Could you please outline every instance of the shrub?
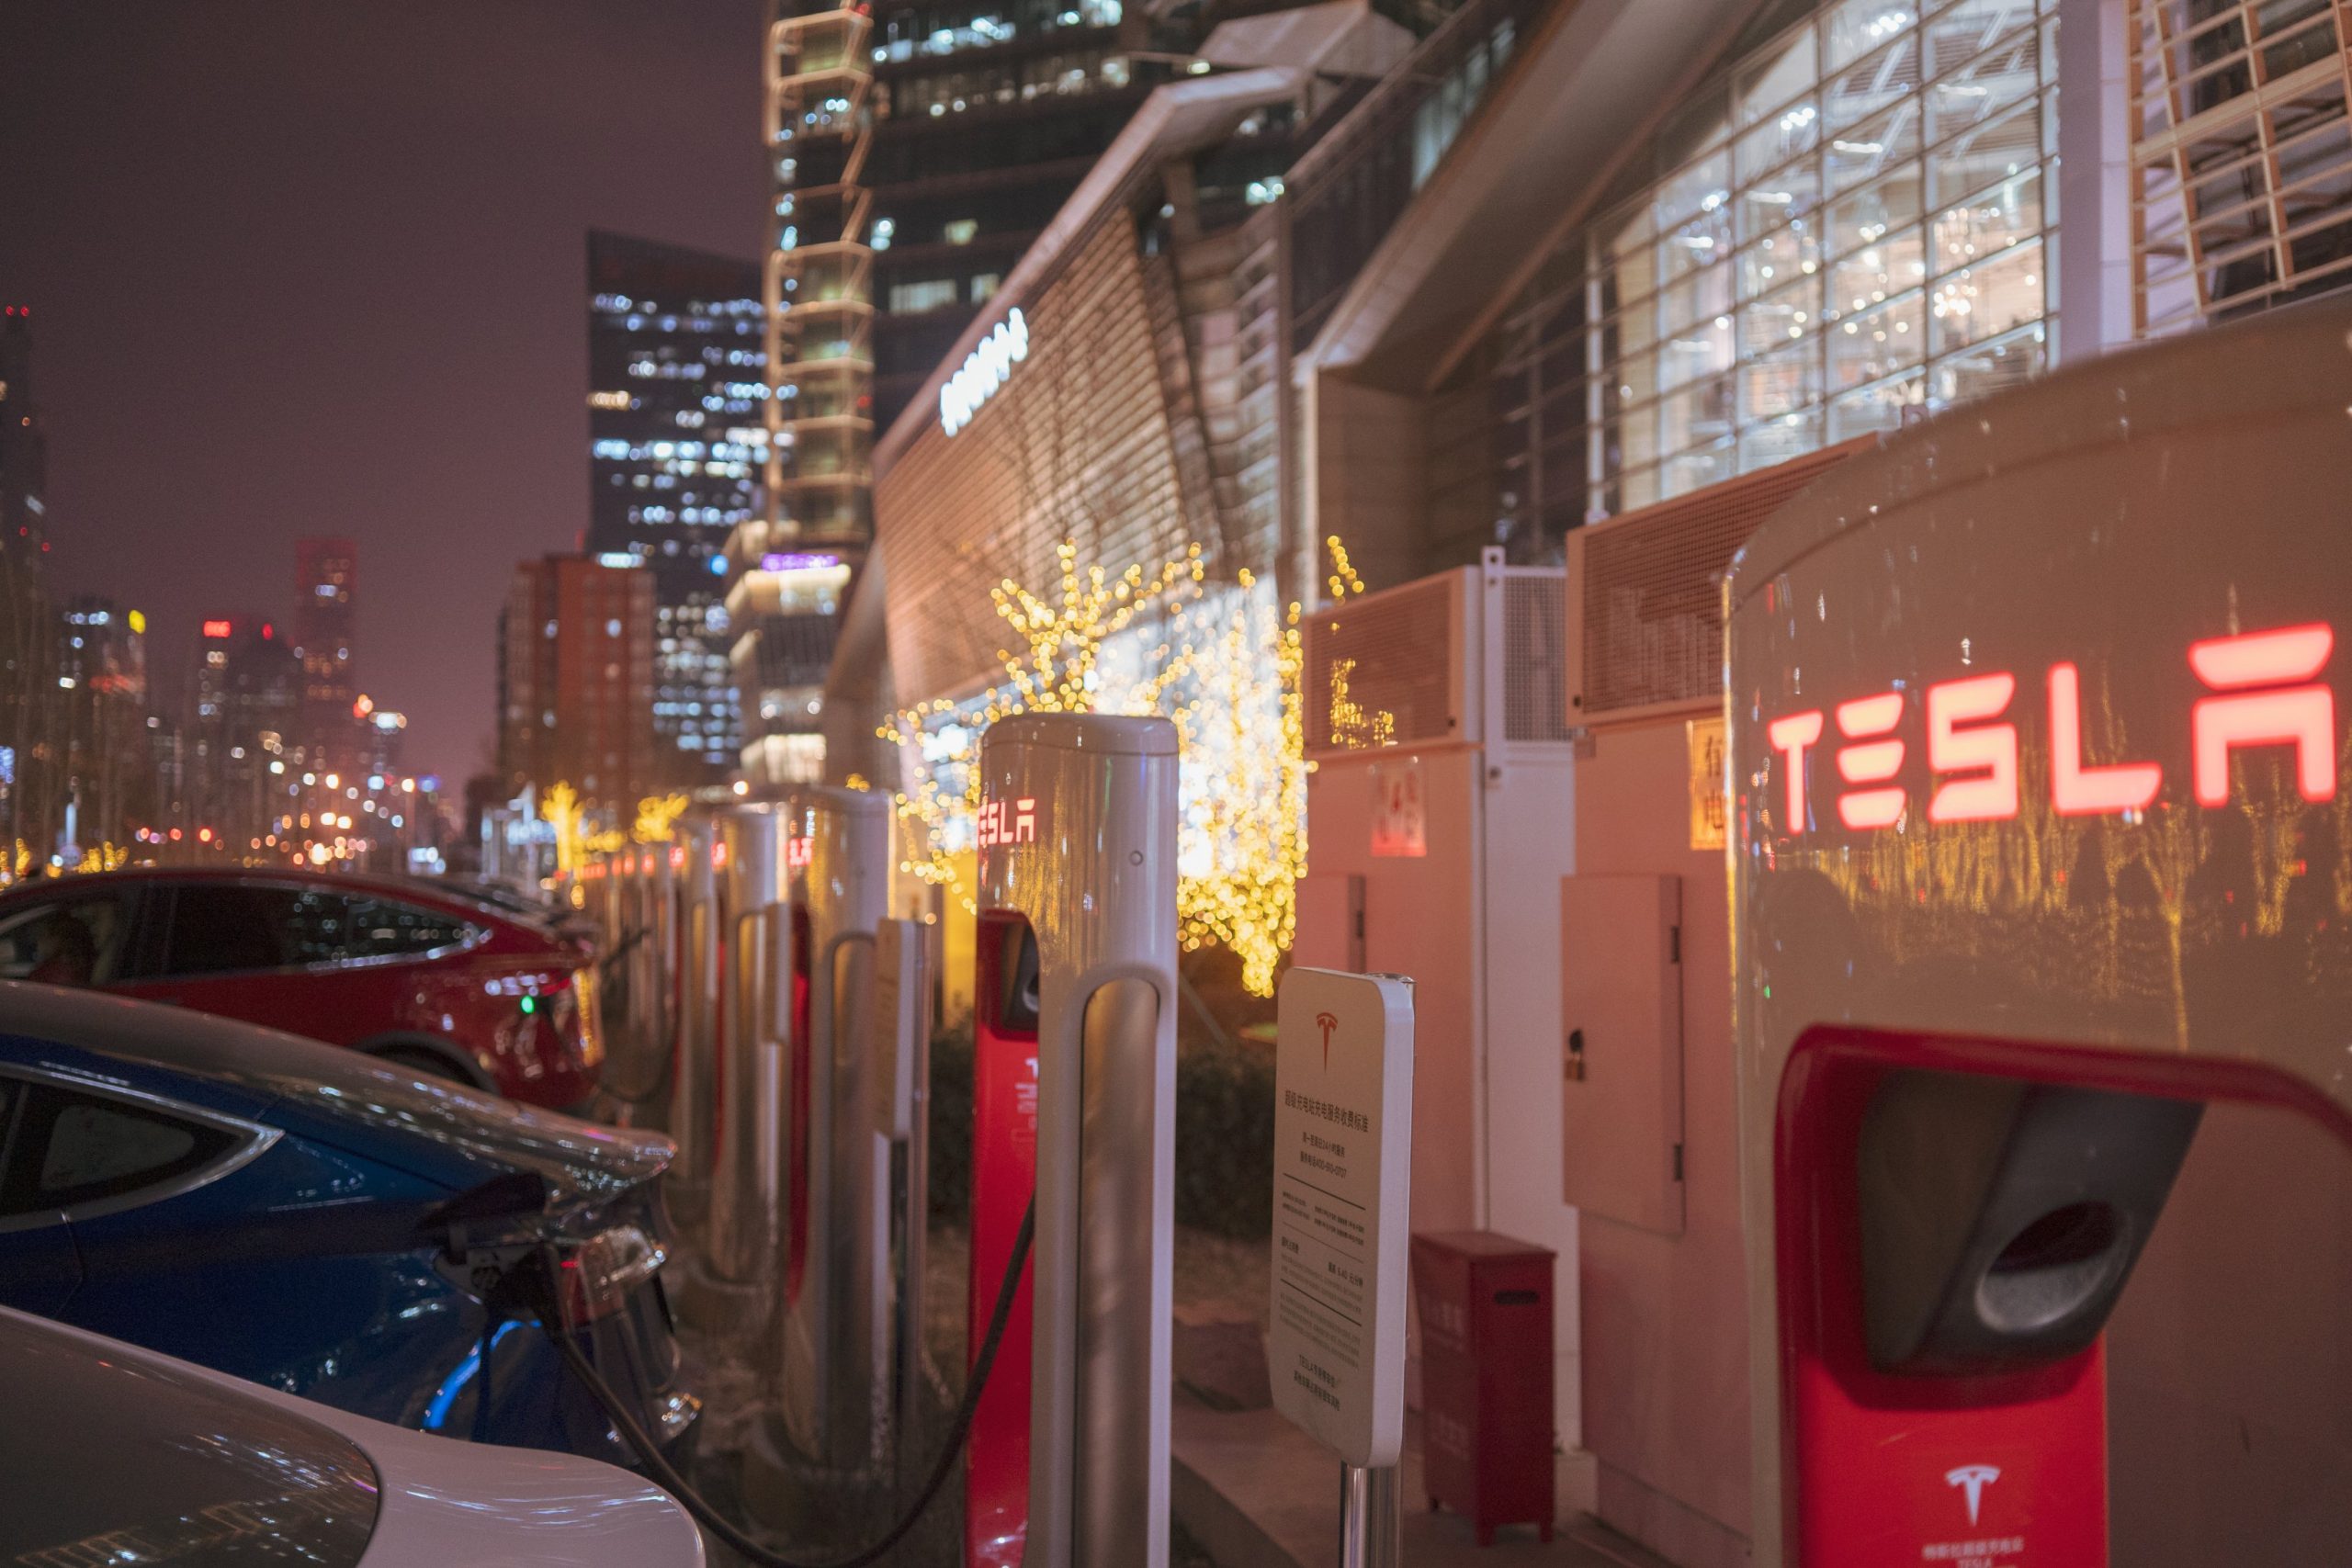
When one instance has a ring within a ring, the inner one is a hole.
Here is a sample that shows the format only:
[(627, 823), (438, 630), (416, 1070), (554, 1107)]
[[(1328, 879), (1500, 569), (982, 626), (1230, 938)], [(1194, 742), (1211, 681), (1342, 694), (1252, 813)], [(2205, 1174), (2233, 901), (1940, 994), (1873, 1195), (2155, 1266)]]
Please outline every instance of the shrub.
[[(1243, 1240), (1266, 1236), (1271, 1231), (1273, 1094), (1272, 1052), (1246, 1043), (1225, 1045), (1197, 1040), (1182, 1044), (1178, 1055), (1175, 1129), (1175, 1213), (1178, 1224)], [(971, 1136), (973, 1108), (973, 1036), (968, 1021), (933, 1035), (931, 1051), (929, 1138), (929, 1210), (934, 1222), (962, 1224), (967, 1219), (971, 1196)]]

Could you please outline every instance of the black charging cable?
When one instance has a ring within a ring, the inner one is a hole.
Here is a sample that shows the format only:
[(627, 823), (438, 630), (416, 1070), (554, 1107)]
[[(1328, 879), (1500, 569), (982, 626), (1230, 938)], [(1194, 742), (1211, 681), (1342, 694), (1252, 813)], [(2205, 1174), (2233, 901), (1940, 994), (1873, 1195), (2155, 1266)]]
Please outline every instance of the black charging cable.
[(1020, 1226), (971, 1373), (939, 1457), (910, 1507), (878, 1540), (849, 1556), (817, 1564), (787, 1558), (761, 1546), (691, 1487), (562, 1326), (558, 1266), (552, 1248), (541, 1247), (532, 1255), (536, 1266), (522, 1293), (560, 1355), (650, 1472), (704, 1527), (756, 1568), (867, 1568), (910, 1533), (943, 1488), (966, 1441), (1005, 1332), (1034, 1238), (1036, 1201), (1033, 1193)]

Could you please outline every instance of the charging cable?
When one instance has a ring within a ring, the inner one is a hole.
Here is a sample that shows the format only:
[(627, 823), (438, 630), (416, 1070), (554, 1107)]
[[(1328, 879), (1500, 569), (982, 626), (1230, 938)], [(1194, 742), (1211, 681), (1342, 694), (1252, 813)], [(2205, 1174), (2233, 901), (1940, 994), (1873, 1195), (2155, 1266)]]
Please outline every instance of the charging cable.
[(939, 1457), (910, 1508), (878, 1540), (849, 1556), (820, 1563), (787, 1558), (761, 1546), (692, 1488), (562, 1326), (559, 1266), (550, 1247), (531, 1253), (518, 1291), (556, 1349), (647, 1470), (704, 1527), (756, 1568), (864, 1568), (876, 1562), (911, 1530), (942, 1489), (962, 1450), (1005, 1332), (1035, 1235), (1035, 1199), (1033, 1193), (1018, 1231), (982, 1342)]

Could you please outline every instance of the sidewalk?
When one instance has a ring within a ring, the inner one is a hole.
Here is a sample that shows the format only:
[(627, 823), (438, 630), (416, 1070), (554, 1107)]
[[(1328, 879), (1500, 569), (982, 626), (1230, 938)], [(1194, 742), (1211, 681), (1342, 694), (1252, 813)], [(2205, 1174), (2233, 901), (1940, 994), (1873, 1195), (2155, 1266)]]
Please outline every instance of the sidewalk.
[[(1338, 1562), (1340, 1465), (1327, 1451), (1271, 1409), (1228, 1413), (1210, 1409), (1179, 1391), (1174, 1407), (1172, 1508), (1175, 1517), (1223, 1568), (1329, 1568)], [(1566, 1501), (1571, 1476), (1563, 1476), (1561, 1519), (1549, 1544), (1540, 1542), (1532, 1526), (1503, 1530), (1490, 1548), (1476, 1546), (1468, 1522), (1454, 1514), (1428, 1512), (1421, 1479), (1418, 1420), (1409, 1420), (1405, 1458), (1401, 1466), (1399, 1562), (1407, 1568), (1499, 1568), (1540, 1564), (1547, 1568), (1672, 1568), (1668, 1563), (1572, 1508)]]

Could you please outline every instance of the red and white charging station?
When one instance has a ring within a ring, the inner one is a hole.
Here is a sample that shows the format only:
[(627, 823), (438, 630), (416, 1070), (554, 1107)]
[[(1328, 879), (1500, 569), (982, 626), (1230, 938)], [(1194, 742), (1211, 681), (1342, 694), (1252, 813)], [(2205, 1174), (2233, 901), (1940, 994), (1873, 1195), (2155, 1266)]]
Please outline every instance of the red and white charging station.
[(842, 1469), (865, 1468), (883, 1458), (876, 1446), (888, 1431), (886, 1393), (892, 1385), (897, 1347), (878, 1340), (875, 1322), (875, 1277), (889, 1251), (889, 1226), (876, 1220), (873, 1133), (888, 1109), (873, 1102), (881, 1077), (868, 1064), (875, 931), (888, 913), (892, 813), (885, 795), (837, 787), (811, 787), (797, 792), (785, 843), (790, 960), (786, 1147), (778, 1390), (784, 1436), (801, 1459)]
[(715, 1132), (716, 1056), (715, 1020), (718, 977), (717, 884), (714, 864), (715, 822), (708, 815), (693, 812), (674, 824), (670, 856), (674, 880), (676, 941), (672, 956), (676, 1030), (666, 1129), (678, 1149), (664, 1186), (668, 1202), (682, 1224), (698, 1227), (707, 1213), (710, 1166)]
[(2097, 361), (1937, 420), (1853, 459), (1766, 525), (1736, 561), (1727, 590), (1736, 1028), (1754, 1369), (1755, 1556), (1759, 1565), (1944, 1562), (2021, 1568), (2352, 1562), (2352, 1447), (2342, 1325), (2352, 1315), (2352, 1076), (2345, 1024), (2352, 997), (2352, 865), (2341, 714), (2352, 591), (2342, 499), (2352, 491), (2352, 307), (2335, 299)]
[(998, 1568), (1164, 1568), (1167, 1563), (1175, 1031), (1177, 736), (1168, 720), (1086, 715), (1021, 715), (996, 722), (983, 737), (976, 1002), (970, 1347), (978, 1348), (1034, 1187), (1037, 1225), (1029, 1270), (968, 1439), (965, 1562)]

